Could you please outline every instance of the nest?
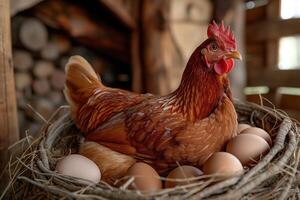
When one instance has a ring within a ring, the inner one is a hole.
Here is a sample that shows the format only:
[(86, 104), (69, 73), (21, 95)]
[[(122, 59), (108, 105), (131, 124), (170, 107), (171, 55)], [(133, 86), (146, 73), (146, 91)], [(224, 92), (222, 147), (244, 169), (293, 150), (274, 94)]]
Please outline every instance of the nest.
[(71, 153), (77, 153), (79, 144), (83, 141), (83, 136), (75, 127), (72, 121), (69, 117), (67, 107), (63, 107), (58, 110), (50, 120), (46, 122), (38, 139), (34, 139), (27, 137), (14, 146), (19, 148), (19, 150), (14, 150), (15, 156), (9, 162), (8, 169), (10, 180), (9, 184), (2, 195), (8, 199), (119, 199), (127, 199), (131, 200), (144, 199), (240, 199), (300, 199), (300, 190), (299, 186), (300, 176), (297, 174), (299, 165), (300, 148), (298, 148), (299, 134), (297, 131), (297, 123), (292, 120), (285, 114), (278, 110), (254, 104), (236, 102), (235, 107), (238, 114), (238, 118), (239, 122), (247, 123), (265, 129), (270, 133), (273, 140), (273, 145), (269, 153), (262, 158), (257, 165), (250, 169), (242, 175), (215, 182), (211, 181), (214, 177), (201, 176), (194, 182), (190, 184), (170, 189), (164, 189), (158, 192), (145, 195), (138, 191), (127, 189), (132, 178), (126, 181), (120, 186), (116, 187), (109, 185), (105, 182), (101, 182), (96, 185), (89, 184), (83, 180), (58, 174), (54, 171), (56, 163), (60, 158)]

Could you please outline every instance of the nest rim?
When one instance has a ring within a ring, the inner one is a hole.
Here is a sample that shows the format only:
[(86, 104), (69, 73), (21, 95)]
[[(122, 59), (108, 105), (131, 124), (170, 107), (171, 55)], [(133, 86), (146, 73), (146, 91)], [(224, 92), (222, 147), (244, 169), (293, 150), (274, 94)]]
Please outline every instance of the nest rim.
[[(72, 199), (135, 199), (192, 199), (239, 199), (247, 197), (257, 199), (266, 199), (271, 197), (275, 197), (279, 199), (285, 199), (293, 195), (297, 195), (297, 179), (296, 175), (299, 165), (300, 149), (298, 145), (299, 137), (299, 133), (297, 129), (297, 123), (292, 120), (284, 113), (278, 110), (256, 104), (250, 103), (235, 102), (235, 107), (239, 118), (239, 122), (246, 122), (265, 129), (269, 126), (269, 131), (274, 132), (272, 135), (273, 145), (268, 153), (260, 160), (258, 164), (242, 175), (237, 176), (212, 184), (206, 181), (201, 182), (202, 177), (195, 183), (169, 189), (164, 189), (158, 192), (150, 194), (144, 194), (139, 191), (127, 189), (128, 183), (123, 185), (119, 188), (111, 186), (104, 182), (93, 185), (89, 184), (84, 180), (59, 174), (52, 170), (54, 165), (58, 158), (52, 152), (61, 133), (72, 126), (72, 122), (66, 110), (68, 107), (64, 106), (57, 110), (44, 126), (41, 130), (41, 136), (37, 139), (26, 143), (31, 144), (26, 147), (23, 155), (14, 162), (19, 164), (20, 169), (16, 170), (12, 164), (10, 171), (16, 172), (12, 177), (10, 186), (7, 190), (7, 194), (12, 198), (20, 196), (25, 196), (30, 193), (30, 189), (34, 188), (42, 193), (49, 194), (55, 199), (63, 196)], [(267, 187), (265, 195), (255, 196), (252, 191), (260, 189), (261, 186), (266, 187), (264, 183), (272, 180), (272, 178), (277, 180), (277, 192)], [(30, 153), (35, 152), (31, 160), (24, 159), (24, 154), (26, 151)], [(14, 189), (19, 185), (27, 187), (27, 191), (19, 190)], [(57, 119), (57, 115), (61, 112), (65, 113)], [(280, 182), (284, 182), (284, 186), (280, 185)], [(25, 170), (28, 175), (23, 175)], [(288, 173), (290, 176), (283, 175)]]

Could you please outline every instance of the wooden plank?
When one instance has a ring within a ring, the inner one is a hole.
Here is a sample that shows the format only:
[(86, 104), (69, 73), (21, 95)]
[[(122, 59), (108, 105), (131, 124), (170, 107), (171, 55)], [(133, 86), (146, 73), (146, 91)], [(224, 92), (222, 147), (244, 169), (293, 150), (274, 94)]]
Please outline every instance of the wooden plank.
[(261, 20), (262, 18), (263, 20), (266, 16), (266, 5), (262, 6), (256, 7), (254, 9), (250, 9), (246, 10), (246, 24), (250, 24)]
[(129, 13), (128, 11), (124, 9), (121, 5), (119, 5), (117, 1), (105, 0), (99, 0), (100, 3), (116, 18), (126, 27), (129, 29), (134, 29), (136, 26), (135, 20), (133, 18)]
[(285, 109), (285, 110), (289, 116), (290, 117), (293, 119), (297, 119), (295, 120), (300, 121), (300, 111), (294, 110)]
[(142, 66), (143, 82), (145, 91), (151, 93), (165, 95), (177, 88), (181, 78), (183, 65), (183, 59), (178, 49), (170, 32), (169, 25), (170, 1), (166, 0), (144, 0), (141, 5), (142, 9), (141, 14), (141, 32), (142, 30), (141, 47)]
[(271, 102), (272, 102), (273, 105), (277, 105), (275, 104), (275, 100), (274, 98), (275, 96), (273, 92), (265, 94), (258, 95), (260, 94), (246, 95), (246, 99), (247, 101), (255, 103), (261, 105), (262, 102), (264, 104), (262, 105), (269, 106), (273, 106), (270, 103), (265, 100), (266, 99)]
[(137, 23), (139, 19), (141, 3), (141, 1), (132, 1), (131, 4), (132, 9), (131, 10), (131, 14), (134, 18), (136, 20), (136, 28), (132, 31), (131, 36), (131, 55), (132, 75), (132, 89), (134, 92), (141, 93), (143, 92), (142, 76), (141, 61), (141, 44), (140, 46), (141, 37), (140, 28), (141, 30), (140, 23)]
[(295, 34), (299, 34), (300, 32), (300, 21), (299, 17), (294, 19), (280, 20), (266, 20), (261, 22), (255, 23), (248, 25), (246, 33), (247, 40), (252, 42), (265, 40), (270, 39), (276, 39), (280, 37), (293, 35)]
[(15, 16), (16, 14), (32, 7), (43, 1), (44, 0), (24, 0), (26, 1), (22, 0), (10, 0), (11, 5), (10, 10), (11, 11), (10, 14), (11, 16)]
[(296, 110), (300, 111), (300, 96), (298, 95), (281, 94), (280, 95), (280, 108), (285, 109)]
[[(122, 32), (115, 25), (117, 24), (109, 23), (113, 21), (121, 25), (118, 20), (115, 20), (105, 12), (105, 16), (100, 15), (104, 13), (99, 13), (98, 17), (103, 17), (103, 20), (94, 21), (96, 20), (90, 16), (88, 10), (81, 8), (82, 4), (75, 4), (68, 1), (45, 1), (45, 2), (35, 7), (34, 14), (47, 25), (65, 32), (81, 44), (96, 49), (104, 55), (118, 61), (128, 64), (130, 61), (130, 51), (127, 50), (130, 45), (129, 37), (131, 32), (122, 27)], [(99, 4), (94, 10), (100, 9), (104, 12), (104, 10)]]
[[(273, 68), (274, 66), (276, 70), (278, 62), (279, 46), (279, 39), (277, 38), (273, 38), (275, 39), (269, 39), (267, 40), (266, 49), (267, 47), (266, 56), (266, 64), (268, 68)], [(280, 16), (280, 0), (272, 0), (274, 1), (270, 1), (267, 5), (267, 16), (268, 20), (278, 20)]]
[[(240, 0), (238, 0), (232, 5), (233, 7), (232, 9), (233, 15), (232, 20), (230, 24), (232, 25), (235, 36), (237, 43), (237, 48), (242, 55), (245, 55), (245, 41), (244, 43), (245, 37), (244, 38), (245, 28), (245, 16), (244, 1)], [(243, 92), (243, 90), (246, 84), (246, 72), (245, 63), (244, 61), (242, 62), (237, 62), (236, 61), (234, 70), (229, 75), (229, 76), (231, 83), (231, 87), (233, 94), (234, 97), (239, 99), (241, 100), (245, 100), (245, 96)], [(225, 19), (232, 14), (231, 12), (228, 12), (225, 17)]]
[(0, 0), (0, 169), (3, 169), (9, 156), (7, 151), (9, 146), (13, 143), (17, 141), (19, 138), (18, 124), (17, 117), (16, 102), (15, 89), (13, 68), (12, 61), (10, 21), (10, 16), (9, 1), (5, 0)]
[(259, 86), (280, 87), (299, 87), (300, 85), (300, 70), (251, 70), (251, 66), (249, 66), (248, 75), (248, 86)]

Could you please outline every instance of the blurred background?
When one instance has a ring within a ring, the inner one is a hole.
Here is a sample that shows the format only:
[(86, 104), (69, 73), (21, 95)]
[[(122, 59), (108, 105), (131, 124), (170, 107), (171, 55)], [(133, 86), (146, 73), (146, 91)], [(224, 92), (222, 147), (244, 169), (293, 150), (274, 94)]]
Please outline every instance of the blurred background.
[[(58, 107), (66, 103), (62, 92), (64, 85), (64, 66), (70, 56), (79, 54), (87, 59), (101, 76), (104, 83), (108, 86), (126, 89), (141, 93), (167, 94), (178, 86), (186, 63), (190, 55), (199, 44), (206, 39), (206, 32), (208, 24), (213, 20), (217, 22), (224, 20), (225, 24), (230, 25), (233, 30), (238, 43), (238, 48), (244, 58), (243, 62), (237, 62), (234, 70), (230, 75), (233, 93), (236, 98), (270, 106), (274, 106), (287, 112), (296, 119), (300, 119), (300, 0), (153, 0), (91, 0), (87, 1), (79, 0), (11, 0), (13, 55), (20, 130), (21, 135), (34, 134), (40, 127), (43, 122), (43, 118), (47, 119)], [(42, 117), (38, 117), (32, 110), (39, 112)]]

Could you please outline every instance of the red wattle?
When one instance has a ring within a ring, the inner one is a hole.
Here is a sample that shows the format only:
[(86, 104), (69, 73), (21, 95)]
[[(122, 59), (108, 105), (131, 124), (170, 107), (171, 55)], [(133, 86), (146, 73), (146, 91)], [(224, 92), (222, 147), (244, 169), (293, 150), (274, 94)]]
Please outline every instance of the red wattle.
[(232, 70), (234, 63), (233, 59), (224, 59), (220, 60), (216, 65), (215, 63), (214, 69), (217, 74), (222, 75), (222, 74), (230, 72)]

